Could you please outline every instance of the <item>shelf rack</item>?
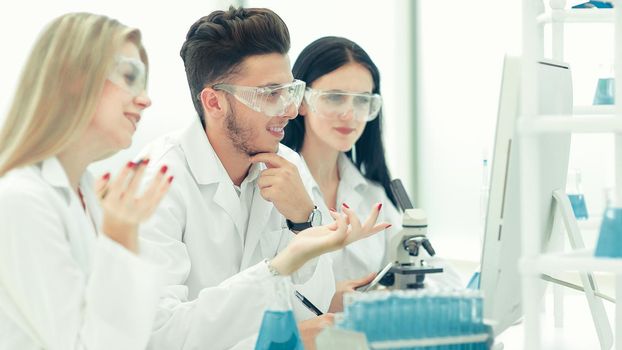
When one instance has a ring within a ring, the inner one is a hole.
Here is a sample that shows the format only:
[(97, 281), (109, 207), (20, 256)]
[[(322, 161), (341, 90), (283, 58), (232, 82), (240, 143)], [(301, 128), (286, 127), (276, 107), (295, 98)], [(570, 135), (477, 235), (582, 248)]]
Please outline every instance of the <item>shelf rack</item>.
[(539, 293), (540, 276), (544, 273), (576, 272), (603, 272), (615, 275), (616, 297), (620, 302), (616, 304), (614, 333), (615, 339), (615, 349), (622, 350), (622, 259), (604, 259), (594, 257), (592, 250), (578, 250), (567, 253), (541, 253), (541, 242), (538, 224), (543, 213), (539, 213), (530, 203), (535, 203), (538, 195), (538, 138), (553, 133), (599, 133), (610, 132), (615, 134), (615, 181), (618, 198), (622, 198), (620, 191), (622, 191), (622, 103), (611, 106), (583, 106), (575, 107), (571, 118), (561, 118), (557, 116), (543, 116), (537, 114), (536, 77), (536, 61), (544, 57), (544, 26), (548, 25), (552, 26), (552, 58), (563, 62), (564, 25), (568, 23), (612, 23), (614, 32), (615, 101), (622, 101), (622, 0), (614, 0), (614, 9), (566, 9), (566, 0), (549, 0), (550, 9), (546, 12), (542, 0), (523, 0), (522, 40), (524, 63), (523, 79), (521, 86), (521, 115), (518, 122), (519, 135), (521, 139), (520, 147), (521, 189), (522, 256), (520, 264), (523, 282), (522, 286), (525, 321), (524, 349), (542, 349), (540, 318), (542, 303)]

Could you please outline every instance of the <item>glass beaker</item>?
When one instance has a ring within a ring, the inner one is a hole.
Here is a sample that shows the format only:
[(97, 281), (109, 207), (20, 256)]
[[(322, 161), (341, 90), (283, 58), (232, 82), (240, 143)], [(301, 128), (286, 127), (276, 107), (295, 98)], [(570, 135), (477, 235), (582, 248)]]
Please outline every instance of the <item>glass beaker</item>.
[(603, 216), (600, 228), (599, 235), (594, 255), (600, 257), (608, 257), (615, 258), (622, 257), (622, 207), (617, 194), (615, 190), (607, 191), (607, 207)]

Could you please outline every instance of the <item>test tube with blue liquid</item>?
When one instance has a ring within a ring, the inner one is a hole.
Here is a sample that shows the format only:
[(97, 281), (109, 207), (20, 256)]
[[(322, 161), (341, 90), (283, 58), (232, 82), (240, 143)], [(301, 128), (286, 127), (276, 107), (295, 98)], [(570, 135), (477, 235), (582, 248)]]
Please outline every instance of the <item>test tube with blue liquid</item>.
[[(389, 323), (387, 337), (389, 339), (402, 339), (409, 331), (410, 326), (409, 321), (406, 317), (408, 310), (407, 299), (403, 295), (402, 290), (392, 294), (389, 297), (389, 315), (390, 317), (387, 323)], [(397, 321), (395, 322), (391, 322), (391, 317)]]
[(413, 311), (406, 314), (410, 319), (411, 331), (409, 332), (409, 336), (418, 339), (424, 338), (425, 331), (424, 324), (424, 320), (422, 316), (422, 311), (424, 306), (423, 299), (421, 293), (410, 293), (413, 295), (405, 301), (409, 304), (409, 309)]
[[(473, 290), (445, 290), (428, 289), (424, 290), (415, 290), (363, 293), (348, 293), (344, 299), (344, 319), (337, 322), (338, 326), (365, 333), (370, 342), (393, 340), (421, 340), (433, 338), (440, 338), (487, 333), (482, 318), (482, 301), (481, 292)], [(487, 344), (482, 342), (470, 344), (453, 344), (410, 347), (410, 349), (433, 350), (465, 350), (486, 349)]]
[[(455, 336), (460, 335), (460, 301), (462, 298), (462, 293), (458, 291), (450, 292), (449, 305), (449, 323), (448, 334), (451, 336)], [(461, 345), (450, 345), (448, 350), (460, 350)]]

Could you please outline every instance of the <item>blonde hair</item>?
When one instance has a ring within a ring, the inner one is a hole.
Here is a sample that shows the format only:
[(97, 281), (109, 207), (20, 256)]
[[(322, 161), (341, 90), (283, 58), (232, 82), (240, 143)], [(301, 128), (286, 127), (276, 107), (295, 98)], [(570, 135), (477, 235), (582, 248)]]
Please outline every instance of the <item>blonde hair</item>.
[(37, 163), (62, 152), (72, 141), (81, 136), (89, 124), (102, 94), (105, 82), (115, 62), (115, 55), (125, 42), (132, 42), (138, 47), (142, 61), (148, 66), (146, 53), (142, 45), (140, 31), (126, 26), (115, 20), (104, 16), (86, 13), (70, 13), (56, 19), (48, 25), (35, 44), (24, 68), (11, 106), (0, 134), (0, 177), (12, 169)]

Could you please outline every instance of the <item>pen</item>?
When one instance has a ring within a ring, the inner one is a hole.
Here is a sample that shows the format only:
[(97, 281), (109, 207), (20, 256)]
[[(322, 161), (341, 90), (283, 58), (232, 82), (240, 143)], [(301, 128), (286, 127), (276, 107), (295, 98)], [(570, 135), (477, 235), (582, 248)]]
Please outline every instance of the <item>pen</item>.
[(318, 316), (323, 315), (323, 313), (312, 303), (298, 291), (295, 291), (295, 294), (298, 299), (312, 312)]

